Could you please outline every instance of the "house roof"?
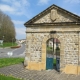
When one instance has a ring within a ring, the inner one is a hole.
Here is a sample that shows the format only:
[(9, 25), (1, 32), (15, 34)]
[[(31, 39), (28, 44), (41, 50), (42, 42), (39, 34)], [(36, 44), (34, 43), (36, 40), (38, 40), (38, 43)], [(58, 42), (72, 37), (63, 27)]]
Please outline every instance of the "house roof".
[(60, 43), (60, 41), (56, 38), (52, 38), (54, 39), (49, 39), (49, 41), (56, 43)]
[[(54, 5), (52, 5), (37, 15), (28, 21), (23, 25), (27, 26), (25, 25), (30, 25), (35, 24), (33, 22), (40, 18), (42, 16), (46, 13), (48, 13), (52, 8), (53, 10), (53, 8), (61, 11), (75, 18), (76, 18), (78, 23), (80, 22), (80, 16), (79, 16), (68, 11), (58, 6), (53, 4)], [(72, 23), (76, 24), (76, 22), (70, 22), (70, 24), (74, 24)], [(54, 24), (56, 23), (51, 23)], [(58, 22), (57, 24), (59, 24)], [(64, 21), (64, 23), (65, 23), (65, 22)]]

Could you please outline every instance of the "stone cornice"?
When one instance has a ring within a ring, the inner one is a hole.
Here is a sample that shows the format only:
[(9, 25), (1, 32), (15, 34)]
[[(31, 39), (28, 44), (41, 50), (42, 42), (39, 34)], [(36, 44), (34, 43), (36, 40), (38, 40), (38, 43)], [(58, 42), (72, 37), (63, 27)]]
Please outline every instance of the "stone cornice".
[(80, 25), (80, 22), (56, 22), (54, 23), (40, 23), (30, 24), (24, 25), (27, 27), (33, 27), (36, 26), (34, 27), (45, 26), (65, 26), (76, 25)]
[(75, 32), (76, 33), (80, 33), (80, 31), (56, 31), (56, 33), (51, 33), (51, 31), (26, 31), (26, 33), (48, 33), (52, 34), (61, 33), (66, 33), (64, 32), (69, 33)]

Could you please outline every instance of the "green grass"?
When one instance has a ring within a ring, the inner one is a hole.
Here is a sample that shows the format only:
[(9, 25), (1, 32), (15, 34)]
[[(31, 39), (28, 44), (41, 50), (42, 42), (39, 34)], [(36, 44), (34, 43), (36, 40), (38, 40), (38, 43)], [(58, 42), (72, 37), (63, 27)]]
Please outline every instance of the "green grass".
[(56, 65), (56, 59), (53, 59), (53, 64)]
[(0, 68), (3, 67), (11, 65), (20, 63), (24, 61), (24, 58), (1, 58), (0, 61)]
[(51, 47), (47, 47), (48, 52), (49, 51), (52, 51), (54, 49)]
[(6, 47), (17, 46), (17, 43), (8, 42), (4, 42), (2, 46), (1, 44), (0, 47)]
[[(0, 68), (3, 67), (15, 64), (22, 63), (24, 60), (24, 58), (1, 58), (0, 61)], [(15, 78), (12, 76), (11, 75), (9, 76), (1, 75), (0, 73), (0, 80), (23, 80), (21, 79)]]
[(21, 79), (15, 78), (11, 76), (7, 76), (3, 75), (0, 74), (0, 80), (23, 80)]

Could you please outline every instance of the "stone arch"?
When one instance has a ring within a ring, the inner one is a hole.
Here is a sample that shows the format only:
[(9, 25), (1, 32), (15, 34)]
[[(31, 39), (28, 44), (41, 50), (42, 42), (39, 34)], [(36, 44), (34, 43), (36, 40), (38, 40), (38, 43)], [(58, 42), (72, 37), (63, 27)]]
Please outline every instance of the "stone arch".
[(60, 42), (60, 71), (64, 66), (65, 64), (64, 59), (65, 61), (64, 56), (64, 43), (63, 39), (58, 36), (57, 34), (58, 33), (54, 34), (51, 36), (50, 34), (44, 37), (42, 43), (42, 63), (44, 63), (45, 64), (45, 68), (46, 70), (46, 41), (50, 39), (51, 38), (57, 38)]

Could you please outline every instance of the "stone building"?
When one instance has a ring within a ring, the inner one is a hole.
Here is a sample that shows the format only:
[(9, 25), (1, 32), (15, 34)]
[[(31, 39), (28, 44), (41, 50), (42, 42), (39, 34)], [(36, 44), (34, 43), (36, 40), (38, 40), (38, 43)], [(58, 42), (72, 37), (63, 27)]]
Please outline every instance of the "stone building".
[(46, 44), (47, 46), (47, 41), (51, 39), (58, 39), (60, 42), (60, 55), (58, 55), (59, 58), (56, 57), (55, 60), (56, 58), (56, 64), (55, 69), (60, 71), (62, 71), (68, 74), (80, 74), (80, 17), (68, 11), (57, 6), (53, 4), (54, 5), (52, 5), (48, 8), (28, 21), (24, 24), (26, 27), (26, 48), (25, 61), (24, 61), (26, 69), (35, 70), (39, 70), (54, 69), (53, 61), (51, 60), (54, 60), (54, 53), (52, 53), (52, 57), (47, 57), (47, 51)]

